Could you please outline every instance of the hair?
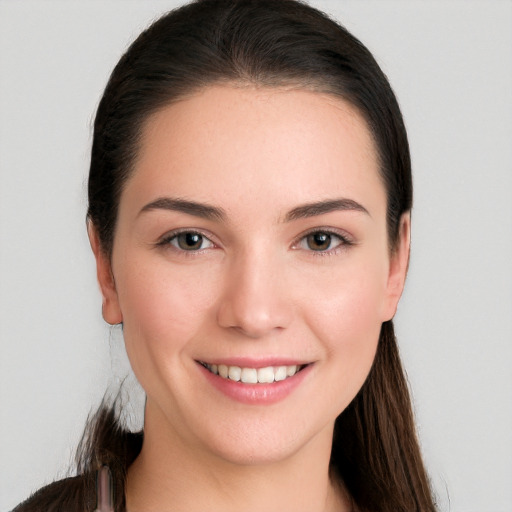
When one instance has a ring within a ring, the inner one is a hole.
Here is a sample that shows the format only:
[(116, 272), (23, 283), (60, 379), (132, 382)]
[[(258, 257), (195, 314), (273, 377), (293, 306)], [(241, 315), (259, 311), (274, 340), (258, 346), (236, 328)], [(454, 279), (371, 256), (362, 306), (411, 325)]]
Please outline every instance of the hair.
[[(373, 138), (379, 162), (380, 175), (387, 194), (387, 230), (391, 251), (398, 243), (401, 217), (412, 208), (411, 164), (407, 136), (399, 106), (388, 80), (367, 48), (343, 27), (323, 13), (297, 0), (198, 0), (165, 14), (139, 35), (116, 65), (99, 104), (95, 121), (88, 188), (89, 200), (88, 219), (97, 231), (103, 253), (111, 257), (119, 202), (124, 185), (134, 170), (145, 124), (156, 111), (214, 84), (227, 84), (239, 87), (288, 87), (328, 94), (351, 104), (364, 119)], [(432, 512), (436, 509), (416, 436), (407, 382), (401, 365), (392, 320), (382, 324), (375, 360), (365, 383), (355, 398), (336, 420), (330, 464), (333, 478), (341, 479), (359, 512)], [(79, 471), (92, 481), (95, 471), (105, 464), (110, 466), (114, 475), (115, 489), (114, 503), (116, 511), (124, 510), (124, 480), (127, 468), (141, 450), (143, 433), (131, 434), (119, 424), (113, 408), (104, 405), (90, 422), (82, 444)]]

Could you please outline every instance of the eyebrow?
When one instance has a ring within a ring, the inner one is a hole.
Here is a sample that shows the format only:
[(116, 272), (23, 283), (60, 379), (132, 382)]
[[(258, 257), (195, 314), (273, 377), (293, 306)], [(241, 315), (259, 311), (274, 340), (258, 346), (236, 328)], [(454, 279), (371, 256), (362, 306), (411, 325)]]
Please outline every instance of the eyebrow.
[(364, 213), (370, 216), (368, 210), (361, 204), (351, 199), (342, 198), (336, 199), (326, 200), (310, 203), (296, 207), (289, 211), (285, 217), (285, 223), (299, 219), (317, 216), (335, 211), (355, 211)]
[[(227, 217), (225, 211), (221, 208), (203, 203), (177, 198), (163, 197), (155, 200), (144, 206), (139, 213), (155, 210), (164, 210), (175, 211), (202, 218), (209, 220), (224, 221)], [(359, 203), (351, 199), (341, 198), (314, 202), (298, 206), (289, 211), (284, 218), (284, 222), (290, 222), (295, 220), (317, 216), (336, 211), (355, 211), (364, 213), (370, 216), (368, 210)]]
[(220, 208), (206, 204), (177, 198), (162, 197), (155, 200), (144, 206), (139, 213), (139, 215), (144, 212), (155, 210), (164, 210), (175, 211), (210, 220), (215, 220), (220, 221), (226, 218), (225, 212)]

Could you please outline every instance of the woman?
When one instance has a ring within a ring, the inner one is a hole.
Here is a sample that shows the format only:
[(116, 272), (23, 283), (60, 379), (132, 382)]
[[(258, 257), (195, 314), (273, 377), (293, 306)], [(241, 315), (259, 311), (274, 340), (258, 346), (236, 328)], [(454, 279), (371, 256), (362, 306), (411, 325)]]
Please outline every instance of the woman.
[(113, 474), (114, 510), (142, 511), (195, 510), (396, 511), (435, 510), (414, 430), (410, 401), (393, 333), (392, 319), (403, 288), (408, 263), (412, 190), (408, 143), (399, 108), (386, 78), (366, 48), (341, 27), (317, 11), (293, 0), (201, 0), (169, 13), (141, 34), (118, 63), (106, 88), (96, 116), (89, 180), (88, 230), (103, 298), (103, 315), (108, 324), (122, 324), (130, 364), (147, 394), (144, 433), (128, 434), (117, 424), (113, 409), (101, 408), (84, 439), (78, 477), (51, 484), (15, 510), (91, 510), (108, 506), (109, 496), (102, 495), (97, 503), (96, 476), (99, 469), (103, 492), (109, 487), (105, 464)]

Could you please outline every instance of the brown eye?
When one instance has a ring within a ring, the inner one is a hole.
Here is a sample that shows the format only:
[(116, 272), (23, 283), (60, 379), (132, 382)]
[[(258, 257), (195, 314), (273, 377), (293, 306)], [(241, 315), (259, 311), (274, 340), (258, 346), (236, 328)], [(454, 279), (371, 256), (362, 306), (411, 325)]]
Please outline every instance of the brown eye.
[(340, 234), (334, 233), (334, 232), (318, 230), (319, 231), (313, 231), (303, 236), (295, 247), (301, 249), (318, 253), (330, 253), (335, 251), (339, 246), (352, 245), (352, 242)]
[(212, 247), (212, 242), (207, 238), (201, 234), (196, 232), (183, 232), (175, 235), (169, 240), (170, 244), (179, 249), (185, 251), (196, 251)]
[(328, 233), (322, 232), (317, 232), (309, 234), (306, 238), (308, 248), (314, 251), (324, 251), (329, 249), (331, 245), (332, 239), (332, 235)]

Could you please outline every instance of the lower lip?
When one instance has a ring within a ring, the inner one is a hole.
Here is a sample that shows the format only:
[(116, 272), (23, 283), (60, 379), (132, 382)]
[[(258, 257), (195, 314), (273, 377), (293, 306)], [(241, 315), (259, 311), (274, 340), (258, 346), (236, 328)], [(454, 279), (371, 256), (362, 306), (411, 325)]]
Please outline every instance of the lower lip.
[(309, 364), (293, 376), (273, 383), (249, 384), (235, 381), (215, 375), (199, 363), (198, 364), (199, 369), (210, 383), (218, 390), (228, 397), (241, 403), (256, 405), (268, 405), (279, 402), (288, 396), (302, 383), (309, 373), (313, 365)]

